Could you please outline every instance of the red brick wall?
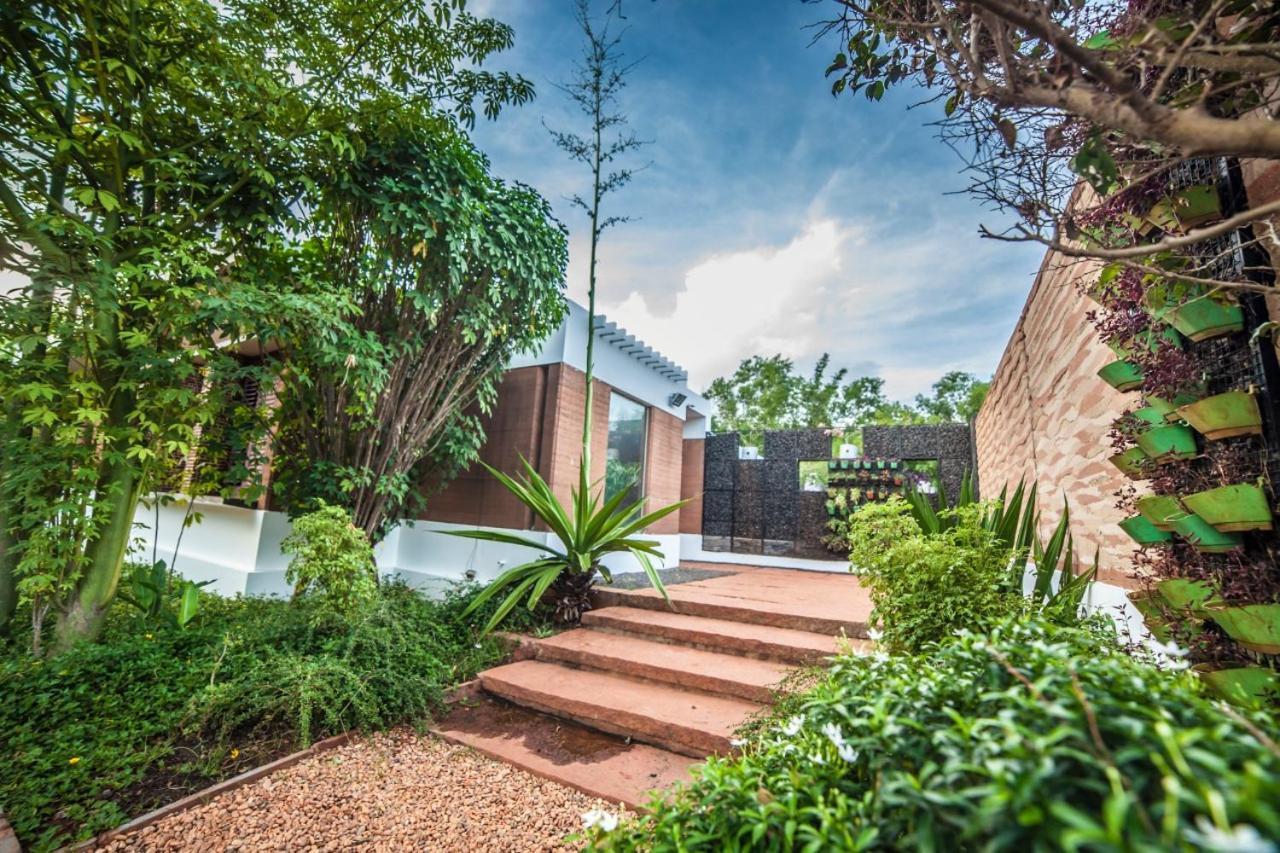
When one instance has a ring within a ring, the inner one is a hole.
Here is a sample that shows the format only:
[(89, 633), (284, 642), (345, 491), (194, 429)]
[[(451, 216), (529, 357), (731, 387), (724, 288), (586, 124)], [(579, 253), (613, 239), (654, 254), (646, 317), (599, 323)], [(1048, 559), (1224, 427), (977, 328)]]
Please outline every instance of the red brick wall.
[[(548, 377), (549, 392), (544, 416), (543, 437), (539, 469), (561, 501), (567, 504), (571, 498), (571, 490), (577, 486), (581, 454), (583, 416), (585, 409), (585, 376), (583, 372), (563, 363), (550, 365)], [(593, 404), (591, 450), (591, 483), (601, 482), (605, 474), (608, 427), (609, 386), (596, 379), (593, 383)]]
[[(644, 473), (644, 493), (647, 500), (646, 509), (650, 511), (680, 501), (682, 490), (683, 443), (683, 422), (673, 415), (654, 407), (649, 408), (646, 455)], [(662, 518), (649, 528), (649, 532), (656, 534), (674, 534), (680, 532), (680, 520), (678, 511)]]
[(690, 500), (679, 512), (679, 533), (702, 534), (704, 456), (705, 440), (700, 438), (682, 440), (682, 455), (683, 459), (681, 473), (680, 498)]

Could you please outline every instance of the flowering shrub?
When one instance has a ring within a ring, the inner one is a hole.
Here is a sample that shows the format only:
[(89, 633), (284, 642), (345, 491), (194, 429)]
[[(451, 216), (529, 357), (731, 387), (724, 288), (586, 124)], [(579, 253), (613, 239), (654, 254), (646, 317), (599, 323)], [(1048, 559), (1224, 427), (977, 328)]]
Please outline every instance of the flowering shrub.
[(654, 799), (650, 815), (592, 835), (593, 849), (613, 850), (1116, 849), (1273, 849), (1266, 841), (1280, 838), (1280, 751), (1262, 733), (1270, 723), (1210, 702), (1187, 671), (1168, 671), (1127, 655), (1101, 625), (1066, 628), (1009, 620), (984, 635), (967, 632), (919, 656), (841, 657), (816, 687), (781, 703), (773, 717), (758, 723), (741, 757), (710, 759), (699, 779), (668, 801)]

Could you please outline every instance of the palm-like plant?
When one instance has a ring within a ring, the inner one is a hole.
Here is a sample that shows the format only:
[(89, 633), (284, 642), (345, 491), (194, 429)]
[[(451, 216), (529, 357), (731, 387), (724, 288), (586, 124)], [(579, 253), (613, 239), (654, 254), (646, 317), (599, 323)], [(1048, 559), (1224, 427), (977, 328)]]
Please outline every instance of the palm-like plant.
[(561, 548), (510, 533), (484, 530), (450, 531), (450, 535), (523, 546), (543, 552), (543, 556), (505, 571), (475, 598), (466, 612), (473, 612), (505, 591), (506, 597), (483, 629), (486, 633), (494, 628), (524, 599), (531, 610), (550, 592), (555, 608), (555, 617), (560, 623), (575, 624), (590, 606), (589, 595), (597, 574), (610, 584), (613, 576), (601, 561), (610, 553), (629, 553), (637, 560), (653, 586), (667, 599), (667, 594), (653, 559), (663, 559), (657, 540), (636, 538), (646, 527), (684, 506), (685, 500), (642, 515), (644, 499), (626, 504), (627, 488), (604, 500), (602, 490), (589, 484), (586, 457), (580, 465), (577, 489), (572, 490), (571, 507), (565, 508), (535, 468), (522, 458), (524, 477), (511, 477), (487, 465), (483, 466), (542, 521), (561, 543)]

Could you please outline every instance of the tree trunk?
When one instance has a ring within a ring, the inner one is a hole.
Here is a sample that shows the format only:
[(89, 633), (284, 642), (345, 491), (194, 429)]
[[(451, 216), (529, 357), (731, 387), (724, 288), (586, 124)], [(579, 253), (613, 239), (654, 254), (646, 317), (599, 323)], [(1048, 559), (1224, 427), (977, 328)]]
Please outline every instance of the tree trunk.
[(548, 591), (548, 597), (554, 608), (555, 621), (563, 625), (575, 625), (580, 622), (582, 614), (591, 609), (590, 593), (595, 581), (596, 572), (594, 568), (587, 572), (576, 572), (565, 569), (552, 584)]
[(16, 556), (13, 551), (13, 542), (6, 529), (3, 511), (0, 509), (0, 637), (9, 634), (12, 618), (16, 609), (18, 597), (16, 587)]

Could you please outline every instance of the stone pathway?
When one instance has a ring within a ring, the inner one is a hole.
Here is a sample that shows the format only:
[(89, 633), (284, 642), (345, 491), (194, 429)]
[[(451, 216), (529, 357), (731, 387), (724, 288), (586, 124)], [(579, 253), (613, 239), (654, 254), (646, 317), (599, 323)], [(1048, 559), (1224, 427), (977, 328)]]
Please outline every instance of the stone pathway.
[(285, 851), (358, 849), (376, 851), (520, 851), (574, 850), (580, 845), (563, 842), (566, 835), (582, 829), (582, 814), (597, 808), (618, 812), (618, 807), (428, 735), (401, 730), (366, 737), (312, 758), (95, 849), (102, 851)]
[[(670, 607), (656, 590), (597, 587), (593, 597), (596, 608), (584, 614), (581, 628), (533, 642), (533, 657), (487, 670), (478, 677), (487, 695), (508, 703), (456, 708), (435, 730), (442, 736), (551, 779), (632, 807), (642, 807), (651, 792), (688, 778), (690, 770), (708, 755), (732, 752), (734, 732), (745, 722), (768, 707), (777, 688), (795, 668), (837, 653), (844, 637), (857, 648), (865, 648), (866, 623), (872, 605), (853, 575), (716, 564), (716, 573), (690, 573), (688, 582), (669, 586)], [(574, 732), (571, 742), (591, 745), (578, 750), (563, 747), (561, 730)]]

